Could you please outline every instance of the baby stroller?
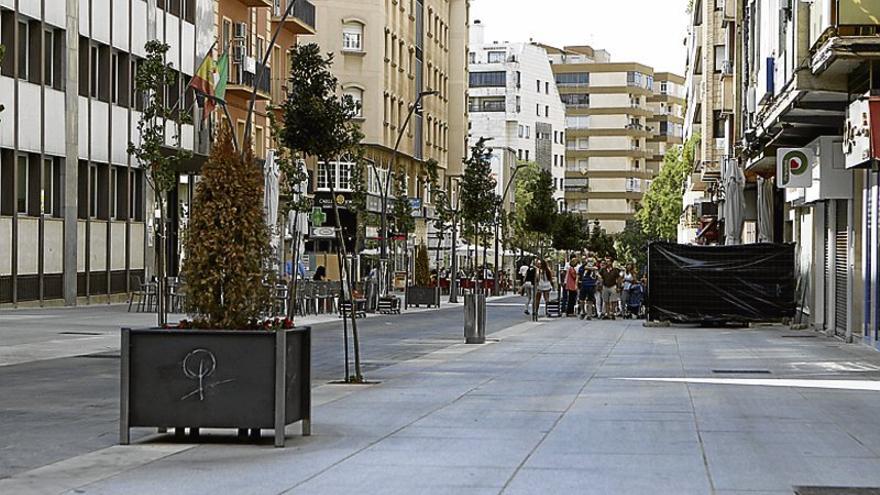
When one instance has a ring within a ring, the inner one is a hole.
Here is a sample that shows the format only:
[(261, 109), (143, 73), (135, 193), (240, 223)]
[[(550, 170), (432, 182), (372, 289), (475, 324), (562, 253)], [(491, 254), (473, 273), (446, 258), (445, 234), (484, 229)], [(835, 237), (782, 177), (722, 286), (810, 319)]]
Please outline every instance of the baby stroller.
[(643, 306), (645, 291), (641, 283), (636, 282), (632, 284), (629, 293), (629, 298), (627, 302), (627, 315), (639, 319), (643, 316)]

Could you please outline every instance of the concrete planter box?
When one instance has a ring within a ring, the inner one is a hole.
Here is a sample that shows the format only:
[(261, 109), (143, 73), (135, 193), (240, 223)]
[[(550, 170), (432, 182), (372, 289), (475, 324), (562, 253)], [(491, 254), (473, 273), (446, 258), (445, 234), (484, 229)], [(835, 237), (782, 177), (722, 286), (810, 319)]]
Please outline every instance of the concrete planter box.
[(418, 307), (421, 306), (433, 307), (438, 308), (440, 305), (440, 288), (414, 287), (408, 287), (406, 291), (406, 300), (405, 302), (407, 307), (414, 306)]
[(269, 331), (216, 331), (194, 330), (122, 329), (121, 362), (120, 444), (129, 444), (129, 429), (133, 427), (182, 428), (274, 429), (276, 447), (283, 447), (285, 442), (285, 426), (302, 420), (302, 435), (310, 435), (311, 390), (310, 385), (311, 330), (308, 326), (289, 330)]

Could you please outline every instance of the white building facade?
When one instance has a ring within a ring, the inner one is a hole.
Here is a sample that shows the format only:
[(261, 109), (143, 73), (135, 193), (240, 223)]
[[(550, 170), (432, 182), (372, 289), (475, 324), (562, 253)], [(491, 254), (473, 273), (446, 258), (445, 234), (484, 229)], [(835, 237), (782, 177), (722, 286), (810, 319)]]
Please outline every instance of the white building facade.
[(481, 138), (489, 138), (488, 146), (496, 150), (492, 161), (493, 171), (498, 182), (497, 193), (502, 195), (518, 162), (534, 162), (552, 174), (555, 192), (554, 196), (561, 210), (564, 204), (565, 176), (565, 108), (558, 93), (548, 55), (543, 47), (532, 43), (485, 43), (481, 21), (473, 21), (470, 32), (469, 71), (470, 75), (469, 96), (469, 145), (473, 145)]
[[(197, 63), (212, 44), (214, 32), (213, 0), (0, 0), (0, 41), (6, 48), (6, 56), (0, 67), (0, 101), (6, 108), (0, 116), (0, 305), (89, 302), (108, 301), (127, 292), (132, 285), (151, 276), (154, 225), (151, 194), (140, 166), (126, 153), (130, 141), (137, 141), (137, 124), (144, 99), (133, 89), (136, 73), (145, 55), (146, 41), (160, 38), (171, 46), (166, 58), (177, 72), (177, 80), (167, 88), (166, 101), (184, 108), (192, 107), (192, 92), (184, 92)], [(197, 136), (193, 126), (168, 122), (168, 141), (180, 131), (184, 148), (193, 149)], [(181, 180), (185, 196), (192, 176), (184, 172)], [(171, 193), (176, 206), (178, 190)], [(172, 234), (168, 242), (179, 242)]]

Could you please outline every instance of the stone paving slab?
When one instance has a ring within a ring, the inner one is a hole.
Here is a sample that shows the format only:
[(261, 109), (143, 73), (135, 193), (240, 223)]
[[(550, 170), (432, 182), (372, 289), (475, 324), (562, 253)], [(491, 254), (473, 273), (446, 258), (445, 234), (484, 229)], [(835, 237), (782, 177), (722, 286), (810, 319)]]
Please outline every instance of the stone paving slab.
[[(229, 432), (209, 432), (203, 445), (176, 444), (164, 437), (100, 454), (117, 456), (118, 467), (91, 465), (82, 456), (2, 481), (34, 489), (44, 475), (46, 493), (58, 493), (60, 478), (79, 494), (148, 493), (216, 493), (569, 494), (639, 494), (790, 495), (795, 485), (880, 486), (880, 433), (869, 428), (880, 407), (880, 392), (677, 382), (629, 381), (621, 378), (720, 378), (710, 370), (761, 363), (772, 371), (766, 378), (805, 378), (804, 369), (820, 369), (824, 378), (844, 380), (873, 380), (872, 369), (880, 365), (880, 353), (856, 346), (839, 346), (829, 338), (785, 339), (783, 328), (742, 329), (644, 328), (637, 322), (582, 322), (566, 319), (518, 324), (495, 335), (499, 341), (482, 346), (455, 345), (375, 372), (371, 377), (382, 383), (363, 387), (323, 385), (314, 389), (313, 437), (299, 437), (296, 424), (289, 429), (288, 449), (272, 449), (268, 434), (259, 445), (236, 444)], [(56, 474), (70, 472), (71, 463), (80, 463), (80, 478)], [(174, 450), (153, 459), (151, 448), (167, 448)]]

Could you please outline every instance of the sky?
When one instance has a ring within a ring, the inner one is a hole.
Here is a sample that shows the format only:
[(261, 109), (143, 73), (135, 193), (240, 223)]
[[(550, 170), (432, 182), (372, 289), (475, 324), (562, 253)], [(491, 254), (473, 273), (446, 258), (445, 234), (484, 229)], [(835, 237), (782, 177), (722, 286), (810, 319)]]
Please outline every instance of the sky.
[(486, 42), (518, 42), (531, 40), (555, 46), (585, 44), (610, 51), (613, 62), (637, 62), (654, 67), (656, 71), (669, 71), (683, 75), (686, 61), (685, 39), (687, 34), (688, 19), (685, 11), (688, 0), (471, 0), (471, 20), (481, 20), (485, 27)]

